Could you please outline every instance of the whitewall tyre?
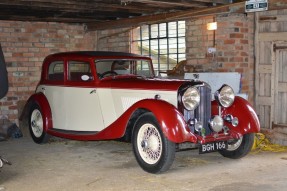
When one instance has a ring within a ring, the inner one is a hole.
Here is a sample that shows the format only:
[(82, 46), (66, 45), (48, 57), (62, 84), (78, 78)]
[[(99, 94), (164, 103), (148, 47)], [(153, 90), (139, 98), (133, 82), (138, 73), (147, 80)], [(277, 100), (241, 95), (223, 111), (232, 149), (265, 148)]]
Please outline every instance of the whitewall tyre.
[(38, 144), (47, 142), (48, 138), (44, 128), (44, 122), (43, 117), (41, 109), (37, 104), (33, 104), (35, 105), (32, 105), (29, 115), (29, 128), (30, 134), (34, 142), (38, 143)]
[(254, 133), (250, 133), (252, 134), (247, 134), (243, 135), (240, 139), (229, 142), (228, 141), (228, 146), (226, 150), (220, 150), (219, 153), (223, 156), (229, 158), (236, 159), (241, 158), (248, 154), (250, 151), (253, 145), (254, 141)]
[(135, 155), (136, 159), (138, 163), (142, 168), (144, 170), (150, 173), (158, 173), (166, 171), (169, 169), (173, 162), (175, 157), (175, 144), (167, 139), (162, 132), (154, 115), (150, 112), (142, 115), (136, 122), (133, 131), (132, 137), (133, 151)]

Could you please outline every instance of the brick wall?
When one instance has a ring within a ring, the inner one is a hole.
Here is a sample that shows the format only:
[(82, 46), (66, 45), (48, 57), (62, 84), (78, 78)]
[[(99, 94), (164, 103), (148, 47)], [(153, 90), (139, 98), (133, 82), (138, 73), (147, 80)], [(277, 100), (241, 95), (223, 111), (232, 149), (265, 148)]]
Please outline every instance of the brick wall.
[[(188, 65), (194, 65), (197, 72), (239, 72), (242, 76), (241, 82), (242, 84), (241, 92), (248, 94), (249, 101), (253, 103), (254, 95), (254, 44), (253, 40), (254, 36), (254, 15), (250, 13), (247, 17), (245, 14), (231, 14), (225, 15), (216, 16), (215, 20), (218, 22), (218, 28), (215, 32), (206, 30), (206, 24), (213, 21), (214, 17), (205, 17), (194, 20), (187, 21), (186, 38), (186, 42), (187, 50), (186, 48)], [(207, 47), (213, 47), (215, 46), (217, 50), (215, 54), (207, 54)], [(215, 42), (214, 40), (214, 36), (215, 34)]]
[(131, 40), (131, 29), (122, 28), (122, 29), (105, 30), (99, 31), (98, 32), (98, 41), (97, 48), (98, 50), (107, 51), (129, 52), (130, 52), (131, 48), (130, 44)]
[(96, 50), (97, 38), (96, 32), (85, 32), (83, 25), (73, 25), (58, 23), (34, 22), (35, 23), (28, 22), (0, 21), (0, 40), (5, 58), (8, 72), (9, 84), (9, 92), (0, 102), (0, 125), (6, 123), (14, 123), (18, 124), (18, 111), (17, 106), (18, 102), (27, 100), (29, 96), (33, 93), (40, 77), (41, 68), (43, 59), (49, 54), (61, 51), (90, 50)]
[[(0, 101), (0, 124), (9, 121), (18, 124), (18, 117), (17, 102), (26, 100), (33, 92), (39, 80), (42, 62), (45, 57), (49, 54), (61, 51), (84, 50), (104, 50), (130, 52), (131, 48), (130, 44), (132, 37), (131, 30), (126, 28), (122, 29), (108, 30), (93, 32), (85, 32), (83, 25), (73, 25), (57, 23), (50, 23), (38, 22), (34, 23), (26, 22), (0, 21), (0, 39), (5, 57), (6, 62), (9, 75), (10, 88), (7, 96)], [(215, 18), (218, 23), (218, 29), (215, 33), (215, 44), (217, 51), (216, 55), (207, 54), (207, 48), (213, 46), (213, 31), (206, 31), (206, 23), (213, 21), (213, 17), (205, 17), (194, 20), (187, 21), (186, 37), (187, 53), (188, 64), (195, 66), (197, 71), (202, 72), (240, 72), (242, 75), (242, 92), (249, 94), (249, 100), (253, 101), (254, 76), (253, 33), (253, 15), (246, 16), (241, 14), (235, 14), (231, 15), (222, 15)]]

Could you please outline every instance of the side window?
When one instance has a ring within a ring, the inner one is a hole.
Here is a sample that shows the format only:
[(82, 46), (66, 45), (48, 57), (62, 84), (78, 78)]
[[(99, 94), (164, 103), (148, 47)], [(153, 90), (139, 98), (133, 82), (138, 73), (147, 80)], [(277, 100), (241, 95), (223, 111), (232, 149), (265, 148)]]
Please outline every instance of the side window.
[(137, 75), (142, 75), (148, 77), (152, 77), (152, 72), (150, 71), (152, 71), (150, 67), (150, 63), (146, 61), (139, 61), (141, 60), (137, 61), (136, 66), (136, 71)]
[(130, 61), (119, 60), (115, 60), (115, 62), (114, 60), (111, 67), (111, 71), (115, 71), (118, 74), (130, 74)]
[(89, 81), (93, 80), (93, 78), (91, 72), (90, 64), (89, 62), (79, 61), (69, 61), (68, 66), (68, 80), (73, 81), (80, 82), (85, 81)]
[(48, 80), (57, 81), (63, 81), (64, 79), (64, 61), (53, 61), (55, 62), (51, 62), (49, 66), (48, 73)]

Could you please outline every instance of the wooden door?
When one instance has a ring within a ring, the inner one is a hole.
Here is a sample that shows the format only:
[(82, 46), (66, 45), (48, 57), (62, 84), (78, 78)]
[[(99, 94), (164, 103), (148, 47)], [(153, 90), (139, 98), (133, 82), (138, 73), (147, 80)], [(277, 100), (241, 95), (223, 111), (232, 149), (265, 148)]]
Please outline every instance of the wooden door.
[(261, 41), (258, 43), (257, 52), (256, 75), (256, 110), (259, 116), (260, 123), (261, 127), (266, 128), (270, 128), (271, 126), (271, 113), (273, 113), (273, 109), (272, 105), (274, 105), (273, 100), (274, 95), (274, 91), (271, 91), (275, 88), (272, 86), (274, 86), (272, 82), (274, 78), (275, 71), (273, 63), (273, 43), (268, 41)]
[(287, 128), (287, 44), (282, 43), (278, 43), (274, 45), (275, 67), (274, 90), (274, 111), (272, 127), (281, 126), (286, 126)]

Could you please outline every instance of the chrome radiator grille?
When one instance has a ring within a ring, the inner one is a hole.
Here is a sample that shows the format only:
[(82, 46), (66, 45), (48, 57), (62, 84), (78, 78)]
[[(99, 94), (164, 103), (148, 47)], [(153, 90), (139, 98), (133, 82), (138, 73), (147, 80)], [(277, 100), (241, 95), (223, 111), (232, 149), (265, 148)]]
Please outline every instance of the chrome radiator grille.
[(209, 135), (211, 132), (208, 123), (211, 117), (211, 91), (210, 87), (206, 86), (202, 86), (198, 88), (198, 89), (200, 93), (200, 103), (198, 107), (194, 112), (194, 116), (197, 120), (202, 122), (203, 126), (204, 129), (205, 127), (205, 131), (206, 135)]

